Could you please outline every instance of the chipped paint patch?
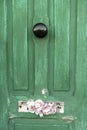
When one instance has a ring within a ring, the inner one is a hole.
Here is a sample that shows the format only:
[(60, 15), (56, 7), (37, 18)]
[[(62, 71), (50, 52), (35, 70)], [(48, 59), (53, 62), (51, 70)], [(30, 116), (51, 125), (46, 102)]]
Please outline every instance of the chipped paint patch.
[(7, 102), (8, 100), (8, 106), (10, 103), (10, 99), (8, 97)]
[(61, 118), (63, 119), (62, 120), (69, 122), (73, 122), (76, 118), (77, 120), (77, 117), (69, 116), (65, 116)]
[(44, 95), (48, 93), (48, 91), (45, 87), (43, 90), (42, 88), (42, 95)]
[(45, 116), (43, 115), (48, 115), (58, 113), (64, 113), (64, 102), (53, 102), (47, 101), (45, 102), (40, 99), (39, 99), (35, 101), (31, 99), (26, 102), (22, 101), (20, 101), (18, 103), (18, 112), (26, 112), (35, 113), (35, 114), (40, 116), (41, 117)]
[(16, 115), (11, 113), (9, 113), (9, 118), (11, 119), (16, 117)]

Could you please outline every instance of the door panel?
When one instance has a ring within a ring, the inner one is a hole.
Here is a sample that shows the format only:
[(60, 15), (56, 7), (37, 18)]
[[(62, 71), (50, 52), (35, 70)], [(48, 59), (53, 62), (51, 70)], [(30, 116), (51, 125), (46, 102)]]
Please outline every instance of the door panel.
[[(28, 88), (28, 62), (27, 58), (28, 60), (27, 50), (28, 46), (27, 48), (27, 0), (21, 1), (22, 0), (16, 1), (18, 0), (13, 0), (12, 3), (12, 35), (13, 33), (12, 38), (12, 52), (13, 56), (12, 60), (13, 64), (13, 89), (16, 90), (27, 90)], [(16, 23), (18, 24), (15, 24)]]
[[(0, 105), (0, 130), (15, 130), (42, 129), (46, 129), (71, 130), (87, 130), (87, 124), (86, 122), (87, 118), (87, 110), (86, 112), (87, 104), (87, 79), (86, 81), (87, 73), (87, 49), (86, 51), (87, 45), (87, 35), (87, 20), (86, 16), (87, 8), (86, 9), (87, 1), (85, 0), (83, 2), (80, 0), (46, 0), (40, 0), (38, 4), (38, 0), (1, 0), (0, 5), (0, 29), (1, 27), (0, 35)], [(30, 99), (34, 99), (35, 100), (40, 99), (44, 101), (50, 101), (55, 102), (60, 101), (64, 102), (64, 114), (57, 113), (53, 115), (44, 116), (42, 118), (32, 113), (26, 113), (18, 112), (18, 101), (26, 101)], [(32, 30), (34, 25), (39, 22), (47, 25), (48, 31), (47, 36), (41, 39), (35, 37)]]
[(69, 76), (70, 78), (69, 73), (69, 69), (70, 71), (69, 64), (69, 53), (70, 37), (70, 32), (69, 34), (70, 30), (70, 0), (65, 0), (67, 1), (61, 0), (54, 0), (54, 18), (53, 16), (54, 20), (55, 34), (54, 56), (54, 91), (58, 91), (59, 90), (63, 91), (65, 90), (69, 90)]
[(27, 119), (20, 121), (22, 120), (13, 120), (9, 123), (11, 123), (11, 128), (10, 126), (11, 129), (9, 130), (29, 130), (27, 129), (32, 130), (32, 129), (35, 130), (33, 129), (38, 130), (38, 129), (45, 130), (43, 129), (47, 130), (49, 129), (52, 130), (57, 130), (55, 129), (62, 130), (72, 130), (73, 126), (72, 128), (72, 124), (66, 124), (68, 123), (64, 124), (60, 123), (59, 124), (55, 121), (53, 121), (45, 120), (44, 122), (40, 120), (35, 121), (35, 120), (30, 121), (32, 120), (25, 120)]

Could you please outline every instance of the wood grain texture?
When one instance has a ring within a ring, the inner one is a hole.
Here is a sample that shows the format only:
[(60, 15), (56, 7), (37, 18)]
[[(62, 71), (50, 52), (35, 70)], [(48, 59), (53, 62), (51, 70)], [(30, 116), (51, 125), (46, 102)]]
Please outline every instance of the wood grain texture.
[(69, 68), (70, 70), (69, 65), (69, 50), (70, 46), (69, 48), (70, 42), (70, 31), (69, 33), (70, 29), (70, 0), (65, 0), (67, 1), (61, 0), (54, 0), (54, 15), (55, 21), (54, 19), (55, 25), (55, 48), (54, 53), (55, 51), (54, 60), (54, 88), (55, 92), (57, 90), (68, 90), (69, 88)]
[[(27, 1), (28, 0), (19, 2), (12, 0), (14, 1), (8, 1), (7, 6), (7, 40), (8, 46), (7, 44), (8, 53), (7, 51), (8, 59), (8, 77), (9, 91), (11, 91), (15, 93), (15, 90), (18, 90), (17, 93), (19, 91), (26, 90), (24, 91), (28, 90), (29, 86), (28, 85), (28, 63), (27, 48)], [(20, 6), (19, 4), (20, 2)]]
[(20, 1), (13, 0), (12, 4), (13, 16), (12, 14), (13, 20), (13, 66), (14, 82), (14, 89), (17, 90), (24, 90), (28, 89), (28, 65), (27, 61), (28, 63), (27, 58), (27, 0), (21, 0), (23, 1), (19, 0)]

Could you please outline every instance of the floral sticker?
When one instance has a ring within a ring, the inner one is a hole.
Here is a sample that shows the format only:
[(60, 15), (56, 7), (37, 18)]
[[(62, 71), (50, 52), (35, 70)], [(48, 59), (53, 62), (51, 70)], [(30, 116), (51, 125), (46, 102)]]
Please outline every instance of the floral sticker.
[(20, 101), (18, 103), (18, 112), (25, 112), (36, 113), (34, 114), (41, 116), (39, 117), (43, 117), (45, 115), (49, 115), (57, 113), (64, 113), (64, 102), (53, 102), (47, 101), (45, 102), (40, 99), (39, 99), (35, 101), (31, 99), (26, 102), (22, 101)]

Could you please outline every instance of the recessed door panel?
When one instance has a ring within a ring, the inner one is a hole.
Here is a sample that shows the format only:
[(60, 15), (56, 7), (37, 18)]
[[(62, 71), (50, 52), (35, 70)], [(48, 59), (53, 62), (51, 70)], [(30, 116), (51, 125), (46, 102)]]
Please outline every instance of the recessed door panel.
[(10, 128), (12, 128), (8, 130), (39, 130), (37, 129), (41, 130), (39, 129), (44, 130), (44, 129), (46, 130), (50, 129), (48, 130), (57, 130), (55, 129), (60, 130), (72, 130), (73, 126), (72, 128), (72, 124), (62, 124), (62, 121), (61, 123), (57, 123), (57, 121), (53, 120), (52, 121), (46, 120), (41, 120), (43, 121), (39, 120), (34, 121), (36, 120), (34, 120), (30, 121), (32, 120), (23, 119), (22, 121), (20, 120), (14, 120), (10, 121)]

